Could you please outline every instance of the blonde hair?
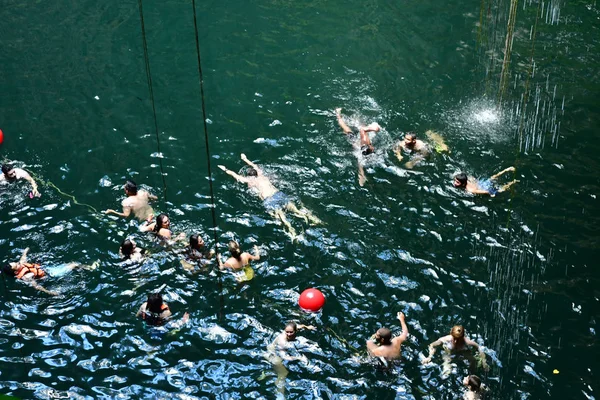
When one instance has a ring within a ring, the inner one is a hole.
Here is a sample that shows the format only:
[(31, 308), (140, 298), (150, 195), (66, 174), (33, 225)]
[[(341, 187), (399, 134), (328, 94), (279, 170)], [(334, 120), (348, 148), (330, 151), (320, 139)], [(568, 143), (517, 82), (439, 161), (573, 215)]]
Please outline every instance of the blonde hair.
[(241, 251), (238, 243), (237, 242), (232, 240), (232, 241), (229, 242), (228, 247), (229, 251), (233, 257), (239, 261), (241, 260)]

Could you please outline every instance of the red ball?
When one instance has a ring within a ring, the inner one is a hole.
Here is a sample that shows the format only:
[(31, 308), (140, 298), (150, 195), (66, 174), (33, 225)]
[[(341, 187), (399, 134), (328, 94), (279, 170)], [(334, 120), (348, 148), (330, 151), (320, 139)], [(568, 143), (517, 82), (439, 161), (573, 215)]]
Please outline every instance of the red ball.
[(303, 291), (300, 296), (298, 303), (301, 308), (307, 311), (316, 312), (321, 310), (325, 303), (325, 296), (318, 289), (310, 288)]
[(0, 144), (2, 144), (4, 139), (4, 136), (2, 131), (0, 128)]

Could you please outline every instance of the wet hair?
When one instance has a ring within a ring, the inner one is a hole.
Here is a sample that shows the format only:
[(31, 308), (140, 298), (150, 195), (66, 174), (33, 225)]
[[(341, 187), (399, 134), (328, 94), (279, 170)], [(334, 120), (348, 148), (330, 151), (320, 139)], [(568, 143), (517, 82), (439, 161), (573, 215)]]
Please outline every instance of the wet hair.
[(474, 375), (470, 375), (467, 377), (468, 379), (467, 385), (469, 389), (475, 392), (479, 392), (481, 389), (481, 380), (478, 376)]
[(405, 135), (404, 137), (405, 139), (416, 140), (417, 137), (415, 133), (411, 132), (410, 132), (406, 134)]
[(450, 332), (450, 334), (455, 342), (464, 342), (465, 333), (464, 330), (463, 326), (459, 325), (455, 325), (457, 326), (453, 326)]
[(137, 185), (134, 181), (130, 180), (127, 180), (124, 186), (124, 187), (127, 192), (128, 193), (132, 195), (136, 195), (138, 191)]
[(192, 234), (189, 238), (189, 245), (191, 249), (195, 249), (198, 250), (201, 248), (199, 242), (200, 236), (197, 234)]
[(295, 322), (291, 321), (286, 324), (285, 328), (290, 327), (295, 331), (293, 332), (297, 332), (297, 324)]
[(230, 241), (228, 245), (229, 252), (232, 254), (230, 255), (236, 259), (236, 260), (241, 261), (241, 251), (239, 245), (236, 241)]
[(129, 259), (133, 253), (134, 252), (135, 244), (132, 240), (128, 239), (125, 239), (121, 244), (120, 248), (121, 252), (125, 258)]
[(458, 174), (453, 177), (460, 183), (460, 187), (466, 187), (467, 185), (468, 179), (467, 175), (463, 172), (462, 172)]
[(10, 264), (11, 263), (6, 263), (3, 268), (1, 272), (6, 275), (10, 276), (11, 277), (15, 276), (15, 272)]
[(391, 344), (392, 333), (390, 329), (386, 328), (381, 328), (377, 331), (381, 339), (381, 344), (382, 344), (386, 345)]
[(366, 156), (367, 155), (374, 153), (374, 147), (371, 145), (365, 145), (361, 147), (361, 153)]
[(14, 169), (12, 165), (8, 164), (3, 164), (1, 168), (2, 172), (2, 173), (6, 174), (13, 169)]
[(256, 177), (258, 176), (258, 171), (254, 168), (249, 168), (247, 171), (247, 176)]
[(157, 216), (155, 226), (153, 230), (153, 232), (158, 233), (163, 226), (164, 220), (167, 219), (168, 219), (168, 215), (164, 213), (162, 213)]
[(162, 313), (162, 309), (163, 301), (162, 295), (159, 293), (152, 293), (148, 295), (146, 309), (149, 312), (158, 314)]

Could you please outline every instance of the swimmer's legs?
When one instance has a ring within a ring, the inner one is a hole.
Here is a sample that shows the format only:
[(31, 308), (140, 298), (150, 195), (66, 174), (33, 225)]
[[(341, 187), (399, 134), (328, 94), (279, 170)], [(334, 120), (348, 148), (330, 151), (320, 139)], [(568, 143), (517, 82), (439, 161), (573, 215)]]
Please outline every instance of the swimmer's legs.
[(277, 375), (276, 386), (280, 394), (285, 395), (285, 380), (288, 374), (289, 373), (287, 369), (283, 364), (283, 362), (281, 358), (277, 356), (272, 356), (270, 360)]
[(358, 168), (359, 184), (362, 188), (367, 180), (364, 170), (363, 166), (359, 163)]
[(502, 186), (498, 191), (500, 193), (505, 191), (510, 188), (514, 184), (519, 182), (519, 180), (514, 180)]
[(504, 174), (508, 172), (514, 172), (515, 170), (516, 169), (512, 166), (505, 169), (490, 177), (491, 180), (495, 180)]
[(448, 376), (452, 372), (451, 361), (451, 356), (446, 351), (442, 356), (443, 361), (442, 368), (442, 375), (444, 376)]
[(277, 209), (272, 212), (272, 215), (281, 221), (286, 229), (290, 235), (293, 242), (296, 238), (296, 233), (290, 223), (287, 219), (282, 209)]
[(292, 202), (288, 202), (286, 205), (286, 209), (294, 215), (299, 218), (303, 219), (306, 223), (310, 223), (314, 225), (322, 224), (322, 221), (317, 217), (309, 210), (302, 205), (300, 209)]
[(345, 134), (350, 134), (352, 133), (352, 129), (346, 124), (341, 115), (341, 108), (336, 108), (335, 111), (337, 119), (339, 125), (342, 129)]
[(85, 265), (78, 262), (71, 262), (65, 265), (64, 266), (65, 269), (70, 272), (71, 271), (79, 268), (87, 270), (95, 270), (99, 265), (100, 261), (98, 260), (96, 261), (90, 265)]

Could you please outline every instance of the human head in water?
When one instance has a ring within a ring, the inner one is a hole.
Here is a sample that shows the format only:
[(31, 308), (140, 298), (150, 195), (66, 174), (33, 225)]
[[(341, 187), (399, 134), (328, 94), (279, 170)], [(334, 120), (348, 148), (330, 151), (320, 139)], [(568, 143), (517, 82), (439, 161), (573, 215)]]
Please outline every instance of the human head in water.
[(472, 391), (475, 392), (479, 392), (481, 389), (481, 380), (478, 376), (474, 375), (469, 375), (464, 378), (463, 383), (466, 386)]
[(381, 328), (379, 329), (378, 329), (375, 336), (378, 341), (379, 341), (381, 345), (389, 345), (391, 344), (392, 334), (390, 329), (386, 328)]
[(228, 247), (230, 253), (232, 257), (233, 257), (239, 261), (241, 260), (241, 251), (238, 243), (237, 242), (233, 240), (229, 242)]
[(417, 141), (417, 138), (415, 133), (409, 132), (404, 137), (404, 146), (409, 149), (415, 148), (414, 147)]
[(120, 250), (121, 250), (122, 255), (126, 258), (130, 258), (133, 254), (136, 248), (136, 244), (133, 240), (129, 239), (125, 239), (121, 244)]
[(297, 332), (297, 324), (294, 322), (288, 322), (285, 327), (284, 331), (286, 336), (287, 341), (295, 340), (295, 339)]
[(16, 171), (12, 165), (7, 164), (3, 164), (1, 168), (2, 172), (7, 180), (12, 180), (16, 179)]
[(124, 189), (127, 195), (129, 196), (133, 196), (137, 195), (138, 190), (137, 186), (135, 182), (131, 180), (127, 180), (124, 186)]
[(162, 229), (169, 229), (170, 224), (170, 220), (166, 213), (162, 213), (157, 216), (155, 225), (154, 230), (154, 232), (159, 232), (161, 228)]
[(6, 263), (3, 268), (2, 271), (2, 273), (11, 277), (15, 276), (15, 272), (11, 263)]
[(453, 183), (454, 187), (459, 188), (466, 188), (468, 180), (468, 179), (467, 175), (463, 172), (460, 173), (454, 176), (454, 180)]
[(361, 148), (361, 152), (363, 156), (369, 155), (375, 152), (374, 146), (370, 144), (368, 145), (363, 145)]
[(465, 339), (464, 341), (465, 334), (463, 326), (459, 325), (455, 325), (457, 326), (453, 326), (450, 332), (450, 334), (455, 345), (465, 344), (464, 343)]
[(189, 244), (191, 249), (198, 250), (202, 250), (204, 247), (204, 241), (201, 235), (197, 234), (192, 234), (189, 239)]
[(247, 176), (252, 177), (257, 177), (258, 175), (258, 171), (254, 168), (250, 167), (247, 171)]
[(162, 312), (163, 300), (162, 295), (159, 293), (152, 293), (148, 295), (146, 309), (147, 311), (160, 314)]

